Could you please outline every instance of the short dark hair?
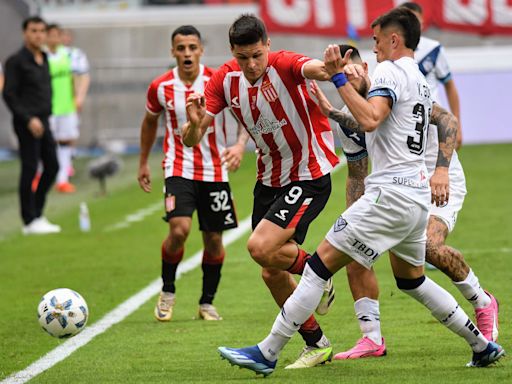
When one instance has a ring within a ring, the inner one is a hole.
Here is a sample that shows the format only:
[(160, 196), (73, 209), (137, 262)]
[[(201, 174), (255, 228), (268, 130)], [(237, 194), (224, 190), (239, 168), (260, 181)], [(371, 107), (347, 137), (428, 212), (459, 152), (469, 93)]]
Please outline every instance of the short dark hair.
[(193, 35), (197, 36), (200, 41), (201, 39), (201, 35), (200, 33), (194, 26), (190, 25), (182, 25), (174, 30), (171, 37), (171, 41), (174, 41), (175, 36), (179, 34), (184, 36)]
[(54, 24), (47, 24), (46, 29), (47, 33), (48, 32), (53, 29), (60, 30), (61, 30), (61, 28), (58, 24), (52, 23)]
[(347, 44), (341, 44), (339, 45), (341, 56), (341, 57), (345, 57), (344, 56), (348, 50), (352, 50), (351, 54), (350, 55), (350, 59), (354, 61), (355, 60), (361, 61), (362, 63), (362, 59), (359, 52), (357, 48), (351, 45)]
[(262, 20), (252, 14), (242, 14), (231, 26), (229, 30), (229, 41), (232, 48), (236, 45), (247, 45), (254, 44), (261, 41), (265, 44), (268, 38), (266, 28)]
[(417, 3), (413, 2), (405, 2), (399, 5), (399, 7), (401, 7), (406, 8), (414, 12), (416, 12), (422, 15), (423, 14), (423, 10), (421, 6)]
[(405, 40), (405, 46), (410, 49), (415, 50), (419, 42), (421, 31), (420, 22), (414, 13), (408, 9), (403, 7), (399, 7), (393, 9), (377, 18), (371, 25), (372, 29), (379, 25), (383, 29), (392, 26), (398, 27), (403, 35)]
[(37, 16), (32, 16), (25, 19), (22, 24), (22, 30), (25, 31), (28, 27), (28, 25), (32, 23), (37, 24), (42, 23), (46, 25), (46, 23), (41, 17)]

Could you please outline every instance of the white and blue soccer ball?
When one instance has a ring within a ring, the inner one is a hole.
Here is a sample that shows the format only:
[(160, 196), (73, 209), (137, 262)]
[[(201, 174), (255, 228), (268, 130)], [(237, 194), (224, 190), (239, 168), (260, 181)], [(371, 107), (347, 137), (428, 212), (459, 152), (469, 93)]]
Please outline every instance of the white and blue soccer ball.
[(78, 293), (68, 288), (59, 288), (47, 292), (42, 298), (38, 306), (38, 320), (42, 328), (49, 334), (54, 337), (61, 338), (71, 337), (77, 334), (83, 330), (87, 322), (89, 314), (87, 304), (83, 297)]

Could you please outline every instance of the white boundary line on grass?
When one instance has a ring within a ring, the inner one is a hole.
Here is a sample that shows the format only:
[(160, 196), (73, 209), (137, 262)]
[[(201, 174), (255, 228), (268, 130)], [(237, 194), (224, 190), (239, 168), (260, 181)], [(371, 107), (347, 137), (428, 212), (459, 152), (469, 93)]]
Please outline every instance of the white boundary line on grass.
[[(92, 325), (87, 327), (78, 335), (66, 341), (39, 359), (23, 370), (16, 373), (8, 377), (0, 383), (3, 384), (18, 384), (25, 383), (41, 373), (55, 365), (69, 356), (75, 351), (86, 344), (98, 335), (104, 332), (112, 326), (120, 322), (130, 315), (155, 295), (161, 290), (161, 278), (159, 277), (150, 283), (150, 284), (108, 313), (101, 319)], [(251, 229), (251, 216), (240, 222), (237, 228), (229, 231), (224, 234), (224, 243), (226, 246), (237, 240)], [(180, 264), (177, 271), (176, 279), (200, 265), (202, 258), (202, 249)]]
[[(98, 335), (104, 332), (112, 326), (120, 322), (130, 315), (160, 291), (161, 287), (161, 278), (159, 277), (153, 281), (147, 286), (111, 311), (95, 323), (85, 328), (82, 332), (55, 348), (23, 370), (15, 373), (0, 382), (0, 384), (20, 384), (25, 383), (40, 374), (49, 369), (72, 354), (76, 350), (85, 345)], [(128, 215), (124, 220), (106, 228), (105, 231), (111, 231), (128, 227), (133, 222), (140, 221), (161, 207), (161, 202), (137, 211), (133, 214)], [(239, 223), (238, 227), (225, 233), (223, 237), (225, 247), (237, 240), (251, 229), (251, 218), (250, 216)], [(190, 271), (200, 265), (202, 258), (202, 250), (180, 264), (177, 271), (176, 279), (180, 279), (181, 275)], [(333, 173), (342, 168), (347, 163), (344, 156), (332, 172)]]

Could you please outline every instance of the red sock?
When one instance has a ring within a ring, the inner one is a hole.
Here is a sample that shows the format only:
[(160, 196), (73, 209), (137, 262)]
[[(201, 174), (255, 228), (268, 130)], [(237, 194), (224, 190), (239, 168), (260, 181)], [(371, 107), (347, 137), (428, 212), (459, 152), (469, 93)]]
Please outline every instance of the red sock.
[(308, 332), (311, 332), (316, 330), (320, 327), (318, 323), (313, 315), (311, 315), (302, 325), (300, 329), (300, 330)]
[(301, 275), (303, 273), (305, 266), (306, 263), (312, 255), (309, 254), (305, 251), (299, 248), (298, 249), (298, 254), (293, 264), (289, 267), (287, 271), (293, 274), (297, 274)]
[(213, 255), (207, 252), (208, 251), (203, 251), (203, 253), (202, 264), (206, 264), (213, 265), (223, 264), (223, 263), (225, 256), (225, 251), (223, 250), (221, 254), (217, 255)]
[(172, 253), (167, 252), (167, 250), (165, 246), (165, 239), (161, 247), (161, 252), (162, 260), (170, 264), (175, 264), (179, 263), (182, 259), (184, 254), (184, 248), (182, 248), (176, 252)]

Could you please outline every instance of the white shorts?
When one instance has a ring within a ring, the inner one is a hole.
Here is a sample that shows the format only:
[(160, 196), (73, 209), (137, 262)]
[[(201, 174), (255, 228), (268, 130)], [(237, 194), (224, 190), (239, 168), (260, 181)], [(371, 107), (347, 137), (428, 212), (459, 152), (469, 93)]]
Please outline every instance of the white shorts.
[(54, 137), (56, 141), (63, 141), (74, 140), (78, 139), (79, 135), (79, 119), (77, 113), (73, 113), (65, 115), (51, 116), (49, 120), (51, 129)]
[(378, 187), (372, 187), (339, 217), (326, 236), (329, 243), (352, 258), (360, 264), (369, 269), (383, 253), (389, 250), (408, 263), (415, 266), (423, 265), (425, 261), (426, 232), (428, 217), (428, 211), (418, 203), (393, 189)]
[(438, 207), (433, 203), (430, 210), (430, 215), (440, 218), (446, 225), (449, 233), (453, 231), (457, 220), (458, 213), (462, 208), (466, 193), (465, 177), (461, 170), (461, 173), (455, 174), (450, 173), (450, 194), (448, 203), (444, 206)]

